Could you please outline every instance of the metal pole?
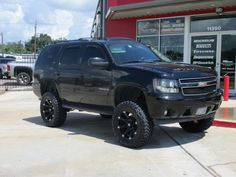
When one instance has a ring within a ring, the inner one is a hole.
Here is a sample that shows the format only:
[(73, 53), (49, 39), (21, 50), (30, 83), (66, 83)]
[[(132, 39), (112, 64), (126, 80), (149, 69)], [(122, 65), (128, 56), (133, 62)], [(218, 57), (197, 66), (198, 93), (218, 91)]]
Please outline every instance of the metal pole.
[(4, 57), (4, 48), (3, 37), (3, 33), (1, 31), (1, 39), (2, 51), (2, 57)]
[(101, 11), (101, 37), (104, 38), (106, 37), (106, 19), (107, 5), (107, 0), (102, 0), (101, 9), (102, 13)]
[(37, 44), (36, 42), (37, 38), (36, 40), (37, 34), (37, 21), (35, 21), (35, 33), (34, 38), (35, 36), (34, 45), (34, 58), (36, 58), (36, 50)]

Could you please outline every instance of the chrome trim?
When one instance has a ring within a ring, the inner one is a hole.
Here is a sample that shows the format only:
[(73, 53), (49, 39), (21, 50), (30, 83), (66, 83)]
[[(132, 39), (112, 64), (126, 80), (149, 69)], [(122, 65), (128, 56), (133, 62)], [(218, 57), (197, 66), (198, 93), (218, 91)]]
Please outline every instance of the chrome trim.
[(191, 86), (185, 87), (187, 86), (184, 87), (180, 87), (183, 88), (196, 88), (207, 87), (211, 86), (216, 85), (216, 83), (214, 84), (209, 84), (205, 86)]
[(217, 90), (213, 90), (212, 92), (203, 93), (195, 94), (185, 94), (182, 92), (184, 96), (201, 96), (211, 94), (215, 92)]
[(187, 80), (200, 79), (207, 79), (214, 78), (216, 81), (216, 76), (211, 76), (209, 77), (202, 77), (188, 78), (183, 78), (179, 79), (180, 81), (181, 84), (181, 80)]
[[(211, 94), (215, 92), (216, 90), (217, 85), (217, 81), (216, 76), (212, 76), (210, 77), (201, 77), (189, 78), (185, 78), (179, 79), (179, 82), (180, 86), (183, 96), (198, 96)], [(210, 86), (215, 86), (215, 89), (212, 91), (204, 93), (184, 93), (184, 89), (188, 89), (201, 88), (199, 89), (203, 88), (212, 87)], [(198, 84), (200, 83), (202, 82), (206, 83), (206, 85), (202, 85)], [(191, 80), (200, 80), (197, 82), (198, 81), (191, 82)], [(206, 81), (202, 81), (203, 79), (207, 79)], [(182, 82), (185, 81), (184, 83)]]

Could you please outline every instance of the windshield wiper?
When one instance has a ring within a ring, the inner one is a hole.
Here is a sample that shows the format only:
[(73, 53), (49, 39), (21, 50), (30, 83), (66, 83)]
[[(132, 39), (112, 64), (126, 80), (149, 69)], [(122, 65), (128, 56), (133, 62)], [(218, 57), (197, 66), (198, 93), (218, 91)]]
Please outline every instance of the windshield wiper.
[(124, 62), (121, 64), (125, 64), (136, 63), (143, 63), (145, 61), (136, 60), (131, 61)]

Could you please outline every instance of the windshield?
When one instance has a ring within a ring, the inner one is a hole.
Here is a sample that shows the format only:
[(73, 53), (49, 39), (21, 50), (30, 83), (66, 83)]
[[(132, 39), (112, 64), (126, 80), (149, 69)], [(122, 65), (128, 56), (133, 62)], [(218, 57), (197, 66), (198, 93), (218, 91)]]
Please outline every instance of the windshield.
[(113, 57), (118, 64), (138, 63), (151, 63), (158, 62), (162, 61), (160, 57), (154, 53), (154, 52), (144, 45), (139, 43), (131, 42), (121, 42), (117, 43), (112, 43), (108, 45), (108, 47)]
[(158, 56), (164, 61), (167, 62), (172, 62), (171, 59), (170, 59), (166, 56), (156, 49), (150, 46), (150, 49)]

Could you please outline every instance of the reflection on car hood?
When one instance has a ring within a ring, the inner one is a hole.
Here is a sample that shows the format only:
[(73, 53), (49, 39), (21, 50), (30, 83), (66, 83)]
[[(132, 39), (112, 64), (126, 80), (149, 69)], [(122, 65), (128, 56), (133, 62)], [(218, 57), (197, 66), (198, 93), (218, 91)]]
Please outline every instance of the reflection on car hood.
[(124, 65), (125, 67), (129, 67), (134, 68), (145, 70), (161, 74), (161, 75), (169, 77), (179, 77), (177, 78), (184, 77), (200, 77), (215, 76), (216, 74), (217, 73), (213, 70), (205, 67), (194, 65), (182, 63), (174, 63), (161, 62), (157, 63), (141, 63)]

